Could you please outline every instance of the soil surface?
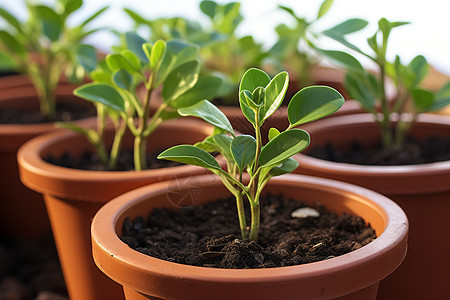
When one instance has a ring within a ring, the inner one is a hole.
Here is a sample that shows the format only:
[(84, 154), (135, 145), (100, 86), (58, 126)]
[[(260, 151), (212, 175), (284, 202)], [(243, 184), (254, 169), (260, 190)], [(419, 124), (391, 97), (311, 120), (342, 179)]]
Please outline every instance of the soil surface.
[(316, 147), (304, 153), (310, 156), (334, 162), (350, 163), (364, 165), (406, 165), (430, 163), (450, 160), (450, 138), (445, 138), (432, 136), (422, 140), (418, 140), (408, 137), (403, 146), (398, 149), (388, 151), (383, 149), (380, 143), (372, 149), (367, 149), (360, 145), (357, 141), (353, 141), (350, 146), (348, 151), (342, 151), (329, 144), (324, 147)]
[[(49, 155), (43, 159), (52, 164), (68, 168), (84, 170), (99, 171), (130, 171), (134, 170), (134, 165), (133, 150), (127, 149), (121, 151), (116, 167), (112, 170), (107, 167), (104, 163), (102, 163), (97, 155), (86, 151), (81, 157), (75, 157), (66, 152), (62, 156), (56, 157), (52, 155)], [(177, 162), (157, 159), (157, 155), (165, 150), (163, 148), (161, 151), (147, 155), (147, 169), (155, 169), (169, 167), (184, 165)]]
[(95, 106), (89, 106), (84, 103), (78, 103), (71, 101), (59, 101), (56, 106), (57, 114), (53, 117), (43, 117), (38, 110), (32, 111), (8, 107), (0, 108), (0, 124), (30, 124), (37, 123), (58, 122), (60, 121), (65, 122), (72, 121), (95, 116), (96, 114)]
[(56, 251), (52, 237), (49, 235), (36, 242), (32, 242), (27, 240), (7, 240), (1, 239), (0, 244), (0, 299), (5, 300), (69, 300)]
[(318, 261), (335, 257), (357, 249), (369, 243), (376, 238), (375, 232), (362, 218), (345, 214), (337, 215), (319, 206), (315, 207), (320, 213), (320, 217), (292, 218), (291, 213), (295, 210), (306, 205), (294, 200), (284, 198), (280, 195), (268, 195), (261, 199), (261, 226), (258, 242), (249, 242), (241, 240), (234, 198), (227, 198), (196, 207), (185, 207), (175, 210), (165, 208), (157, 209), (148, 217), (139, 217), (134, 220), (127, 219), (124, 224), (122, 240), (132, 248), (145, 254), (165, 260), (190, 265), (233, 269), (256, 268), (266, 268), (296, 265)]

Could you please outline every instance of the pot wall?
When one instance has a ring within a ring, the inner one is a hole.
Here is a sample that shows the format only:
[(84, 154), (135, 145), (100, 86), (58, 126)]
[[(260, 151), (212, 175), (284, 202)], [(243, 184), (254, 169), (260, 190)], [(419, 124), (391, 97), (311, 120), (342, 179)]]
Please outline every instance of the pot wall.
[[(365, 187), (383, 194), (398, 203), (406, 213), (410, 221), (409, 247), (407, 257), (401, 266), (390, 276), (380, 283), (379, 299), (441, 299), (446, 295), (450, 295), (450, 271), (448, 273), (450, 245), (450, 241), (445, 235), (450, 228), (448, 224), (448, 213), (450, 209), (450, 161), (412, 166), (366, 166), (329, 162), (300, 154), (295, 157), (300, 163), (299, 168), (294, 172), (299, 173), (344, 181)], [(362, 114), (349, 117), (341, 117), (309, 124), (301, 127), (311, 134), (311, 148), (317, 145), (322, 145), (330, 141), (338, 147), (346, 147), (351, 137), (367, 145), (375, 143), (379, 135), (378, 127), (374, 124), (372, 116), (368, 114)], [(411, 131), (414, 136), (421, 138), (433, 134), (450, 138), (450, 118), (436, 115), (422, 115)]]
[[(180, 181), (183, 177), (204, 173), (203, 169), (191, 166), (182, 166), (155, 170), (116, 172), (87, 171), (64, 168), (46, 163), (41, 158), (50, 153), (57, 155), (69, 151), (74, 154), (82, 152), (89, 147), (86, 139), (82, 136), (73, 132), (62, 131), (36, 138), (24, 145), (20, 150), (18, 155), (21, 179), (24, 184), (34, 190), (43, 193), (68, 291), (71, 299), (93, 300), (102, 299), (114, 300), (124, 298), (120, 286), (102, 274), (94, 265), (91, 254), (90, 225), (96, 211), (111, 199), (134, 188), (164, 180)], [(193, 143), (203, 139), (212, 132), (212, 127), (198, 121), (186, 120), (173, 120), (162, 124), (154, 133), (148, 145), (148, 150), (162, 150), (174, 145), (184, 143)], [(132, 138), (127, 138), (124, 143), (131, 142)]]
[(183, 206), (197, 205), (229, 195), (218, 178), (210, 175), (199, 177), (191, 177), (186, 184), (181, 186), (168, 182), (164, 182), (134, 190), (111, 201), (96, 214), (92, 225), (93, 257), (98, 267), (110, 277), (123, 285), (126, 299), (300, 299), (375, 299), (379, 281), (390, 274), (401, 262), (406, 254), (407, 232), (408, 225), (406, 217), (399, 207), (387, 198), (362, 188), (338, 182), (305, 176), (291, 175), (274, 178), (268, 185), (265, 192), (277, 193), (281, 192), (286, 196), (313, 204), (317, 201), (338, 213), (346, 212), (360, 215), (373, 225), (379, 237), (374, 242), (348, 254), (324, 261), (298, 266), (252, 270), (234, 270), (197, 267), (168, 262), (144, 255), (130, 248), (119, 239), (123, 222), (126, 217), (147, 216), (155, 206), (165, 206), (182, 209)]
[[(57, 128), (54, 123), (45, 123), (41, 124), (29, 124), (25, 125), (17, 124), (0, 124), (0, 164), (2, 168), (0, 175), (0, 236), (3, 238), (21, 238), (34, 240), (42, 237), (50, 232), (50, 228), (47, 215), (44, 204), (42, 200), (42, 196), (24, 186), (19, 179), (18, 167), (16, 158), (17, 152), (21, 145), (30, 139), (41, 134), (57, 130)], [(0, 107), (15, 107), (27, 109), (39, 109), (39, 106), (35, 90), (32, 86), (24, 84), (25, 85), (12, 88), (2, 88), (0, 94)], [(57, 100), (66, 99), (71, 99), (74, 101), (83, 101), (73, 96), (72, 93), (74, 86), (68, 85), (62, 85), (57, 88), (56, 92)], [(86, 119), (82, 121), (77, 121), (78, 124), (93, 124), (94, 119)], [(16, 74), (17, 85), (21, 82), (19, 79), (24, 77)], [(19, 227), (14, 225), (19, 223)]]

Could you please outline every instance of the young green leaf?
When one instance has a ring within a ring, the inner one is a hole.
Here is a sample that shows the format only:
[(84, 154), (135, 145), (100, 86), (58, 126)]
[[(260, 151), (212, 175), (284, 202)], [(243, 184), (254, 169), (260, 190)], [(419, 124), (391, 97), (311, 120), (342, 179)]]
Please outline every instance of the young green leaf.
[(333, 3), (333, 0), (324, 0), (321, 5), (318, 12), (317, 19), (319, 19), (328, 12), (331, 7)]
[(249, 165), (250, 165), (255, 161), (256, 153), (256, 139), (249, 135), (240, 135), (233, 139), (231, 143), (231, 151), (234, 161), (238, 167), (241, 172)]
[(290, 157), (298, 153), (306, 148), (309, 144), (310, 140), (309, 135), (306, 131), (299, 129), (292, 129), (283, 132), (278, 135), (273, 139), (268, 142), (261, 150), (259, 158), (259, 162), (261, 166), (261, 168), (275, 166), (281, 163)]
[(247, 90), (251, 92), (252, 92), (258, 87), (265, 87), (269, 84), (270, 80), (270, 77), (264, 71), (254, 68), (250, 68), (250, 69), (246, 71), (242, 77), (240, 84), (239, 91), (240, 92)]
[(347, 74), (344, 80), (344, 85), (349, 93), (351, 98), (357, 100), (362, 106), (366, 110), (370, 112), (374, 111), (376, 103), (376, 99), (374, 95), (363, 81), (360, 76), (356, 76), (349, 74)]
[(164, 159), (197, 166), (209, 169), (210, 170), (221, 170), (221, 167), (213, 156), (207, 152), (201, 149), (191, 145), (177, 145), (166, 150), (159, 154), (157, 158), (160, 159)]
[(288, 105), (288, 118), (292, 128), (305, 123), (310, 122), (329, 115), (340, 109), (344, 103), (345, 100), (341, 94), (333, 88), (325, 86), (313, 86), (304, 88), (295, 94)]
[(271, 140), (276, 137), (276, 136), (280, 134), (280, 131), (277, 129), (272, 127), (272, 128), (269, 129), (268, 137), (270, 141)]
[(294, 171), (299, 165), (299, 163), (293, 158), (291, 157), (289, 158), (281, 163), (281, 164), (274, 167), (270, 170), (269, 174), (272, 176), (279, 176), (281, 175), (290, 173)]
[(206, 1), (202, 1), (200, 4), (200, 8), (202, 12), (208, 16), (209, 18), (214, 19), (218, 5), (216, 2), (207, 0)]
[(334, 62), (339, 65), (353, 72), (360, 73), (358, 74), (363, 74), (365, 71), (364, 67), (361, 64), (356, 58), (349, 54), (345, 52), (341, 51), (329, 50), (317, 49), (320, 53), (327, 57)]
[(114, 110), (119, 111), (125, 112), (125, 108), (124, 101), (120, 94), (112, 87), (108, 85), (101, 83), (89, 83), (75, 89), (73, 94), (79, 97), (96, 103), (100, 103)]
[(150, 66), (152, 70), (154, 70), (158, 69), (161, 64), (166, 52), (167, 47), (166, 42), (162, 40), (158, 40), (153, 46), (151, 51), (150, 58)]
[(125, 49), (120, 52), (121, 55), (129, 62), (133, 69), (137, 71), (140, 70), (141, 66), (141, 62), (140, 60), (135, 53), (128, 49)]
[(430, 107), (429, 111), (434, 111), (443, 108), (448, 105), (450, 105), (450, 81), (449, 81), (436, 93), (435, 98), (434, 104)]
[(204, 120), (214, 126), (224, 130), (234, 135), (234, 131), (229, 121), (225, 115), (215, 106), (207, 100), (202, 100), (192, 106), (178, 109), (179, 114), (183, 116), (193, 116), (198, 117)]
[(199, 61), (195, 60), (186, 63), (180, 66), (168, 75), (163, 86), (162, 93), (165, 103), (176, 99), (190, 89), (195, 85), (198, 79), (200, 70), (200, 65)]
[(289, 77), (287, 72), (281, 72), (275, 76), (268, 84), (265, 89), (265, 96), (264, 103), (260, 111), (261, 124), (277, 110), (281, 104), (283, 100), (287, 90), (289, 82)]
[(106, 57), (106, 61), (108, 65), (108, 66), (113, 72), (117, 71), (121, 69), (125, 70), (131, 74), (133, 74), (139, 70), (136, 70), (132, 64), (127, 58), (120, 54), (114, 53), (112, 54), (108, 54)]
[(8, 32), (1, 30), (0, 31), (0, 42), (3, 46), (3, 47), (7, 48), (9, 52), (17, 54), (21, 56), (24, 56), (27, 52), (26, 48), (13, 36)]

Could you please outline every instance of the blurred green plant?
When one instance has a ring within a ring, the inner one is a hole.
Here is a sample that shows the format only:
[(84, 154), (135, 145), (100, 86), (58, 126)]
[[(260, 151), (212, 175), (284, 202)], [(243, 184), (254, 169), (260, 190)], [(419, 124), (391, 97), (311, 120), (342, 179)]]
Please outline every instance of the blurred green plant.
[[(134, 136), (134, 162), (135, 170), (142, 170), (147, 168), (146, 155), (147, 140), (163, 121), (178, 117), (177, 109), (190, 106), (215, 94), (221, 83), (221, 79), (213, 76), (200, 76), (201, 65), (198, 56), (199, 46), (180, 40), (158, 40), (154, 43), (148, 42), (134, 32), (128, 32), (122, 35), (122, 46), (114, 47), (114, 52), (107, 55), (104, 61), (89, 74), (94, 82), (83, 85), (75, 90), (74, 94), (96, 104), (98, 113), (98, 125), (96, 129), (85, 128), (69, 123), (61, 125), (84, 134), (95, 147), (100, 158), (111, 170), (115, 168), (120, 151), (122, 140), (127, 127)], [(111, 120), (115, 130), (115, 137), (111, 148), (108, 153), (104, 140), (104, 133), (107, 119)], [(150, 105), (153, 100), (157, 104), (157, 108), (153, 115), (150, 114)], [(143, 99), (139, 98), (141, 86), (145, 91)], [(160, 97), (156, 90), (160, 90), (162, 101), (158, 103), (155, 98)]]
[(84, 78), (84, 70), (77, 61), (81, 60), (90, 65), (96, 60), (96, 52), (92, 46), (80, 44), (85, 38), (101, 28), (91, 29), (87, 28), (92, 21), (105, 11), (108, 7), (103, 7), (76, 26), (69, 27), (68, 20), (83, 4), (82, 0), (56, 0), (52, 7), (41, 4), (37, 4), (33, 1), (27, 0), (26, 4), (28, 15), (27, 20), (22, 21), (0, 6), (0, 15), (6, 23), (5, 29), (0, 30), (0, 66), (13, 69), (20, 73), (24, 73), (28, 75), (37, 91), (39, 97), (41, 114), (46, 117), (52, 117), (56, 110), (55, 97), (54, 93), (62, 74), (65, 73), (68, 78), (74, 80), (80, 80)]
[[(237, 135), (227, 117), (215, 106), (207, 100), (201, 101), (192, 106), (177, 109), (181, 115), (198, 117), (215, 126), (215, 132), (203, 141), (193, 145), (180, 145), (169, 148), (160, 154), (158, 158), (199, 166), (207, 169), (220, 177), (224, 185), (235, 196), (241, 233), (244, 240), (257, 241), (260, 221), (260, 196), (264, 187), (272, 177), (291, 172), (297, 168), (298, 162), (291, 157), (306, 148), (309, 144), (310, 138), (308, 133), (302, 129), (294, 128), (299, 125), (322, 118), (337, 111), (344, 104), (344, 98), (334, 89), (324, 86), (314, 86), (305, 88), (297, 92), (290, 101), (287, 116), (289, 123), (288, 128), (281, 132), (275, 128), (271, 128), (269, 132), (269, 142), (263, 145), (261, 133), (261, 128), (266, 119), (272, 115), (280, 106), (286, 93), (289, 82), (288, 72), (281, 72), (271, 79), (264, 71), (251, 67), (242, 77), (239, 89), (239, 101), (242, 112), (246, 119), (252, 124), (255, 131), (255, 137), (248, 135)], [(251, 212), (251, 224), (247, 228), (243, 200), (245, 196), (249, 201)], [(228, 168), (224, 171), (210, 152), (218, 152), (226, 159)], [(250, 177), (248, 182), (243, 181), (243, 174), (246, 170)]]
[[(340, 32), (341, 28), (331, 28), (323, 33), (329, 37), (337, 41), (362, 57), (368, 59), (374, 63), (379, 70), (375, 75), (367, 71), (360, 61), (347, 52), (330, 50), (318, 50), (323, 54), (346, 69), (345, 86), (352, 98), (359, 101), (364, 109), (373, 114), (381, 129), (382, 143), (385, 149), (398, 149), (404, 141), (406, 135), (419, 114), (440, 109), (450, 104), (450, 81), (438, 91), (433, 91), (422, 88), (421, 84), (429, 69), (429, 65), (424, 56), (419, 55), (414, 58), (406, 65), (402, 63), (400, 57), (396, 55), (394, 61), (389, 62), (387, 57), (388, 41), (393, 29), (409, 24), (408, 22), (391, 22), (382, 17), (378, 22), (378, 27), (375, 33), (366, 40), (370, 48), (370, 52), (366, 52), (347, 40), (344, 35)], [(394, 99), (388, 99), (386, 92), (387, 86), (387, 80), (391, 80), (395, 85), (397, 93)], [(398, 121), (394, 126), (392, 122), (395, 116)], [(410, 115), (408, 119), (406, 112)]]

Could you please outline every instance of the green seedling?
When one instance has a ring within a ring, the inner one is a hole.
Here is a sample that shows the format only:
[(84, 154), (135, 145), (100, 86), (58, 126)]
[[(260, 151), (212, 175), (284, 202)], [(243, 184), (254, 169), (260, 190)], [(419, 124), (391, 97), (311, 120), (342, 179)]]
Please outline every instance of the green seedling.
[[(288, 106), (289, 127), (282, 132), (272, 127), (269, 132), (269, 141), (263, 146), (261, 134), (261, 127), (267, 119), (279, 108), (287, 91), (289, 80), (287, 72), (281, 72), (271, 79), (265, 72), (251, 67), (242, 77), (239, 89), (239, 100), (242, 113), (254, 128), (254, 136), (248, 135), (236, 135), (227, 117), (215, 106), (207, 100), (200, 101), (193, 106), (177, 109), (181, 115), (198, 117), (215, 126), (215, 133), (204, 140), (194, 145), (179, 145), (168, 149), (161, 153), (157, 158), (176, 161), (205, 168), (219, 176), (224, 184), (236, 199), (239, 223), (243, 239), (256, 241), (258, 237), (260, 218), (260, 196), (264, 187), (272, 177), (291, 172), (297, 168), (298, 162), (291, 157), (306, 148), (309, 144), (310, 138), (308, 133), (295, 127), (305, 123), (319, 119), (335, 112), (343, 105), (344, 99), (336, 90), (325, 86), (317, 86), (307, 87), (297, 92), (292, 98)], [(251, 221), (248, 229), (244, 211), (244, 196), (249, 201), (251, 212)], [(228, 167), (224, 171), (215, 158), (209, 153), (213, 152), (220, 153), (225, 159)], [(250, 178), (248, 182), (243, 180), (243, 172), (248, 172)]]
[(28, 12), (28, 19), (22, 22), (11, 13), (0, 7), (0, 14), (6, 25), (4, 29), (0, 30), (0, 57), (7, 67), (11, 67), (17, 72), (27, 74), (31, 80), (39, 96), (41, 116), (50, 117), (54, 116), (56, 110), (55, 97), (55, 90), (64, 71), (69, 79), (80, 81), (85, 77), (84, 70), (77, 61), (82, 60), (88, 63), (96, 60), (96, 52), (92, 46), (80, 44), (85, 38), (100, 29), (88, 29), (89, 24), (107, 9), (107, 7), (102, 8), (76, 26), (70, 27), (68, 23), (69, 19), (82, 5), (82, 0), (57, 0), (53, 7), (37, 4), (32, 1), (26, 1)]
[[(76, 89), (73, 93), (82, 98), (95, 103), (98, 109), (98, 125), (96, 129), (87, 129), (71, 124), (62, 125), (83, 133), (96, 148), (100, 158), (112, 169), (115, 167), (126, 128), (134, 135), (134, 160), (135, 170), (142, 170), (147, 168), (146, 161), (146, 150), (147, 140), (157, 127), (165, 120), (179, 117), (176, 109), (190, 106), (203, 99), (214, 96), (222, 82), (219, 78), (211, 76), (200, 76), (200, 62), (198, 58), (198, 46), (179, 40), (148, 42), (135, 33), (129, 32), (122, 35), (123, 46), (115, 47), (115, 52), (107, 55), (104, 62), (91, 72), (92, 83), (88, 83)], [(104, 142), (104, 129), (108, 116), (115, 128), (115, 136), (112, 148), (108, 154)], [(150, 104), (153, 100), (156, 104), (155, 112), (151, 115), (150, 110)], [(162, 101), (155, 99), (157, 95), (156, 90), (160, 90)], [(144, 88), (144, 96), (140, 99), (139, 88)]]
[[(378, 20), (378, 28), (373, 36), (369, 37), (367, 41), (371, 52), (366, 52), (347, 40), (340, 32), (339, 28), (330, 29), (324, 33), (331, 38), (341, 43), (357, 54), (374, 62), (378, 69), (377, 74), (373, 74), (365, 69), (361, 62), (349, 53), (340, 51), (320, 50), (319, 51), (346, 69), (347, 73), (345, 80), (345, 86), (352, 98), (358, 100), (365, 110), (373, 114), (376, 121), (380, 125), (383, 148), (392, 150), (399, 148), (404, 141), (406, 135), (419, 114), (440, 109), (444, 107), (450, 103), (450, 82), (446, 84), (438, 91), (433, 91), (422, 88), (421, 83), (426, 76), (429, 66), (425, 58), (421, 55), (415, 56), (408, 65), (404, 65), (397, 54), (393, 62), (389, 62), (387, 58), (388, 40), (393, 29), (408, 24), (408, 22), (391, 22), (384, 18)], [(394, 99), (387, 99), (387, 78), (396, 85), (397, 93)], [(394, 126), (392, 121), (395, 115), (398, 121)], [(411, 114), (410, 118), (405, 117), (406, 113)]]
[[(314, 27), (326, 16), (333, 4), (333, 0), (324, 0), (321, 4), (315, 18), (310, 19), (300, 16), (290, 7), (279, 5), (278, 8), (294, 19), (294, 26), (289, 26), (283, 23), (276, 26), (275, 30), (277, 34), (278, 38), (275, 43), (270, 49), (268, 59), (273, 67), (278, 70), (288, 69), (296, 78), (302, 86), (307, 86), (313, 83), (312, 70), (317, 64), (320, 58), (315, 50), (317, 41), (323, 34), (321, 31), (317, 31)], [(334, 27), (341, 35), (347, 35), (363, 29), (367, 24), (366, 20), (358, 19), (349, 19)]]

